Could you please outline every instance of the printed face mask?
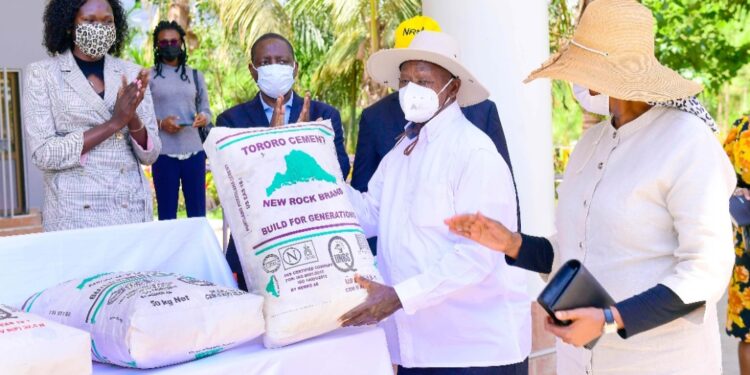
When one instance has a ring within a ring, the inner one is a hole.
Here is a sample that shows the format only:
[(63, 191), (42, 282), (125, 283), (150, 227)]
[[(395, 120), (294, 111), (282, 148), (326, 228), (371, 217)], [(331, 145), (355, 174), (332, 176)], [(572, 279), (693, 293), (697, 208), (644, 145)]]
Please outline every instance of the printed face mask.
[(606, 116), (610, 116), (609, 105), (609, 98), (607, 95), (601, 94), (594, 96), (590, 95), (589, 89), (573, 84), (573, 88), (574, 96), (584, 110), (588, 112)]
[(409, 82), (407, 85), (399, 89), (399, 99), (400, 105), (405, 115), (406, 120), (416, 123), (424, 123), (433, 118), (440, 108), (439, 98), (439, 94), (443, 92), (452, 81), (452, 77), (441, 90), (437, 93), (432, 89)]
[(116, 40), (116, 31), (114, 23), (107, 25), (99, 23), (86, 23), (77, 25), (75, 31), (75, 44), (85, 55), (98, 60), (105, 56), (110, 49), (114, 44)]
[(281, 64), (271, 64), (255, 68), (258, 73), (258, 79), (257, 83), (261, 91), (270, 97), (274, 99), (287, 94), (291, 89), (295, 81), (294, 74), (294, 66)]

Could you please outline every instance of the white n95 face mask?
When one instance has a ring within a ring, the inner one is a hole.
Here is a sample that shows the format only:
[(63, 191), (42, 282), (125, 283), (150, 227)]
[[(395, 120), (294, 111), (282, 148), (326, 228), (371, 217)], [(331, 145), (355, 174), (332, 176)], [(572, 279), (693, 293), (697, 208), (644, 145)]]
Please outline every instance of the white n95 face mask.
[(291, 89), (295, 81), (294, 74), (294, 66), (279, 64), (271, 64), (255, 68), (258, 73), (258, 79), (257, 83), (261, 91), (270, 97), (274, 99), (287, 94)]
[(592, 96), (587, 88), (574, 84), (573, 87), (573, 92), (576, 99), (582, 108), (588, 112), (605, 116), (610, 116), (609, 103), (609, 96), (604, 94)]
[(399, 99), (400, 105), (405, 115), (405, 119), (414, 123), (424, 123), (433, 118), (440, 108), (439, 98), (439, 94), (443, 92), (452, 81), (452, 77), (441, 90), (437, 93), (432, 89), (409, 82), (407, 85), (399, 89)]

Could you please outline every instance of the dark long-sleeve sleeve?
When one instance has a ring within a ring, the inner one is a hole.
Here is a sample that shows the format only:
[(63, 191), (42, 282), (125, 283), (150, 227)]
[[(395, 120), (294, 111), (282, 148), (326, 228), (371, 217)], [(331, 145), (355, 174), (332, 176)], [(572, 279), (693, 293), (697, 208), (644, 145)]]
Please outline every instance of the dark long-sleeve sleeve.
[(550, 273), (554, 257), (554, 252), (551, 243), (545, 238), (541, 237), (537, 237), (521, 234), (522, 238), (522, 244), (516, 259), (506, 256), (506, 262), (510, 265), (525, 269), (530, 271), (542, 273)]
[(348, 177), (350, 169), (350, 161), (345, 146), (343, 128), (340, 115), (338, 111), (334, 109), (331, 114), (330, 118), (335, 134), (334, 141), (338, 159), (344, 180)]
[(217, 116), (215, 124), (216, 126), (225, 127), (229, 126), (227, 123), (227, 121), (225, 113), (222, 113)]
[(368, 182), (377, 169), (381, 159), (377, 153), (374, 130), (370, 121), (369, 111), (365, 110), (362, 114), (359, 125), (358, 141), (355, 155), (351, 182), (351, 186), (361, 192), (366, 192)]
[[(698, 308), (705, 305), (704, 301), (689, 304), (685, 304), (671, 289), (660, 283), (644, 292), (616, 303), (615, 306), (619, 312), (625, 327), (617, 333), (622, 337), (627, 338), (665, 324), (686, 315)], [(545, 273), (550, 273), (554, 255), (554, 251), (550, 243), (546, 238), (529, 236), (522, 234), (522, 244), (516, 260), (506, 256), (506, 262), (510, 265), (536, 272)]]
[(617, 332), (621, 337), (626, 338), (662, 325), (684, 316), (698, 308), (705, 305), (705, 301), (695, 302), (697, 303), (686, 304), (669, 288), (661, 284), (657, 285), (642, 293), (626, 299), (615, 304), (615, 306), (619, 312), (624, 324), (624, 329)]

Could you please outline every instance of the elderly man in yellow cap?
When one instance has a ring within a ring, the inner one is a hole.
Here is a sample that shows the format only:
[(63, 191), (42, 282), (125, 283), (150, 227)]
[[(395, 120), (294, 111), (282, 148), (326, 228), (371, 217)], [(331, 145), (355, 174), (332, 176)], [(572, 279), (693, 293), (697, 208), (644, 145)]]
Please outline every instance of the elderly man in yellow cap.
[(517, 228), (516, 199), (510, 170), (489, 137), (467, 120), (460, 107), (475, 104), (488, 98), (489, 93), (462, 63), (457, 42), (444, 32), (421, 31), (407, 48), (379, 51), (368, 60), (367, 71), (373, 79), (399, 91), (399, 103), (408, 122), (401, 138), (380, 164), (369, 183), (367, 193), (361, 193), (350, 187), (347, 191), (365, 233), (369, 236), (378, 235), (377, 263), (386, 284), (381, 284), (356, 277), (357, 283), (368, 291), (367, 301), (340, 317), (344, 326), (374, 324), (390, 316), (382, 325), (386, 332), (392, 360), (399, 365), (399, 374), (527, 374), (531, 340), (530, 303), (527, 293), (524, 271), (508, 266), (501, 254), (488, 251), (481, 246), (450, 233), (443, 223), (445, 217), (479, 210), (498, 217), (507, 226)]
[[(384, 156), (392, 149), (398, 136), (402, 132), (407, 121), (399, 104), (398, 92), (394, 92), (363, 110), (360, 120), (358, 140), (352, 173), (351, 186), (360, 191), (367, 191), (367, 185)], [(508, 165), (512, 175), (513, 170), (506, 140), (496, 105), (490, 100), (486, 99), (476, 104), (460, 108), (467, 119), (490, 137), (496, 148)], [(402, 22), (395, 31), (395, 48), (406, 48), (420, 31), (441, 31), (437, 21), (425, 16), (417, 16)], [(376, 238), (369, 239), (371, 249), (376, 250)]]

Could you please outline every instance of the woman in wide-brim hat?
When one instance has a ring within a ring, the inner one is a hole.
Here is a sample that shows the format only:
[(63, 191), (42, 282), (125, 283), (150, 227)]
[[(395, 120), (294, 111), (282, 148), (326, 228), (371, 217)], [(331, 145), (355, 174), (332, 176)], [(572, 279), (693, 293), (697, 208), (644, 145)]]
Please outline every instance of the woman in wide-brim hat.
[[(735, 174), (712, 130), (714, 123), (694, 96), (702, 88), (660, 64), (654, 56), (654, 24), (650, 10), (633, 0), (597, 0), (587, 7), (570, 42), (539, 69), (532, 72), (527, 81), (543, 77), (568, 81), (589, 88), (592, 95), (608, 95), (611, 118), (585, 132), (572, 154), (560, 186), (556, 220), (557, 234), (549, 238), (537, 238), (509, 231), (499, 223), (480, 214), (457, 216), (446, 221), (453, 231), (506, 254), (513, 265), (546, 274), (555, 272), (564, 262), (575, 258), (583, 263), (617, 302), (608, 308), (582, 308), (557, 313), (560, 320), (573, 320), (571, 325), (563, 327), (547, 323), (547, 329), (559, 338), (557, 348), (558, 374), (721, 374), (721, 357), (716, 305), (724, 290), (732, 267), (732, 236), (727, 204), (735, 185)], [(599, 337), (593, 351), (581, 346)]]

